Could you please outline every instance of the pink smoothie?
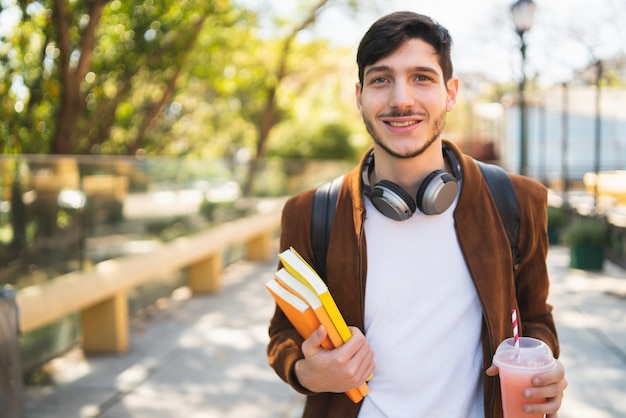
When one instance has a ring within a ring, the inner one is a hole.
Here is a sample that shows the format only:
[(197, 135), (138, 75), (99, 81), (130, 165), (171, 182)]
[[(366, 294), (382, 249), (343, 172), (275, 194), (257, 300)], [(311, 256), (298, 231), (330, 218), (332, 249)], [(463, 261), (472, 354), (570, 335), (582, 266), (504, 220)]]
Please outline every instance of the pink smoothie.
[(500, 375), (504, 418), (543, 418), (544, 414), (531, 414), (525, 413), (522, 409), (523, 403), (537, 403), (545, 401), (545, 399), (529, 399), (523, 398), (522, 393), (525, 388), (532, 386), (531, 382), (531, 378), (535, 375), (535, 371), (529, 371), (500, 368)]
[(528, 399), (523, 397), (522, 393), (524, 389), (532, 386), (531, 380), (534, 375), (548, 371), (554, 368), (556, 364), (549, 347), (540, 340), (526, 337), (520, 337), (520, 354), (518, 358), (512, 337), (500, 343), (493, 360), (495, 365), (499, 367), (504, 418), (543, 418), (544, 414), (526, 414), (522, 409), (523, 403), (538, 403), (546, 401), (540, 398)]

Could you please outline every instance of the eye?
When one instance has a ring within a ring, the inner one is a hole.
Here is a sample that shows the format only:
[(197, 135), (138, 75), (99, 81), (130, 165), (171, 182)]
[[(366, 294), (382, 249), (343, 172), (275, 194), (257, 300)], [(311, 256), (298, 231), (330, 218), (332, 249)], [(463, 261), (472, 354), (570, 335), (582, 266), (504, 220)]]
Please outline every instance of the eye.
[(415, 77), (416, 81), (420, 82), (424, 82), (432, 80), (431, 77), (424, 75), (418, 75)]
[(382, 84), (387, 82), (387, 78), (381, 76), (379, 77), (375, 77), (370, 80), (370, 84)]

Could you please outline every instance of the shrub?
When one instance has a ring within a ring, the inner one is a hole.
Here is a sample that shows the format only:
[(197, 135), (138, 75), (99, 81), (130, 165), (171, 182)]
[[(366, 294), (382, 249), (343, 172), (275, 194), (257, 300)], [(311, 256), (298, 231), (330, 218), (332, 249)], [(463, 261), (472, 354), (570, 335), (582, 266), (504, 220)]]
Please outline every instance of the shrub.
[(565, 228), (562, 238), (564, 243), (570, 247), (582, 244), (587, 244), (593, 247), (604, 248), (608, 242), (608, 225), (606, 219), (602, 218), (580, 218), (574, 220), (570, 225)]

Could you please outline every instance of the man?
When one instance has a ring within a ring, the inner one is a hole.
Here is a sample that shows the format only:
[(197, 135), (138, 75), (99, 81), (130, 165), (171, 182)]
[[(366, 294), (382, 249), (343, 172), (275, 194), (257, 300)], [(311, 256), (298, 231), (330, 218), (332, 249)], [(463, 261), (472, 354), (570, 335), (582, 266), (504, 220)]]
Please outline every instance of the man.
[[(450, 57), (451, 39), (447, 30), (424, 15), (398, 11), (375, 22), (362, 39), (357, 54), (359, 77), (355, 99), (374, 144), (359, 166), (345, 176), (338, 199), (327, 259), (327, 284), (354, 336), (341, 347), (328, 351), (320, 346), (327, 333), (322, 326), (304, 342), (278, 308), (270, 324), (269, 361), (280, 377), (307, 396), (304, 417), (477, 417), (502, 418), (497, 369), (490, 363), (498, 343), (512, 335), (511, 308), (517, 309), (522, 334), (544, 340), (558, 357), (559, 346), (550, 306), (546, 304), (549, 286), (545, 260), (547, 252), (546, 219), (546, 189), (537, 183), (521, 176), (511, 176), (521, 206), (520, 247), (522, 258), (514, 280), (510, 248), (489, 190), (475, 162), (441, 137), (447, 111), (454, 109), (459, 81), (453, 77)], [(293, 245), (310, 263), (314, 259), (310, 231), (313, 190), (292, 197), (283, 210), (281, 250)], [(535, 376), (532, 387), (525, 389), (526, 398), (546, 398), (545, 402), (525, 404), (526, 412), (556, 417), (567, 382), (561, 362), (554, 371)], [(354, 404), (342, 392), (361, 385), (373, 372), (369, 396)]]

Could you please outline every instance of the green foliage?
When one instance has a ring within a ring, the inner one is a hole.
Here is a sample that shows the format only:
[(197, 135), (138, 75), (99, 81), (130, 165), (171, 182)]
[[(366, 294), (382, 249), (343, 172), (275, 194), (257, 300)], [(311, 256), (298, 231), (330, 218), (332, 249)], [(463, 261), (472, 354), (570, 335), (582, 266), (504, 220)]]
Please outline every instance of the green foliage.
[(608, 242), (608, 224), (605, 218), (577, 218), (565, 228), (562, 238), (564, 243), (569, 246), (572, 247), (582, 244), (587, 244), (593, 247), (604, 248)]
[(235, 201), (210, 201), (205, 199), (200, 203), (199, 213), (209, 222), (216, 223), (222, 221), (229, 220), (233, 218), (233, 212), (235, 208)]
[(257, 176), (257, 182), (256, 195), (265, 197), (272, 196), (281, 196), (285, 195), (286, 186), (288, 174), (284, 168), (284, 160), (269, 158), (265, 162), (265, 168)]
[(548, 228), (560, 228), (564, 226), (567, 222), (567, 211), (563, 207), (547, 206), (547, 212)]
[[(352, 50), (340, 49), (329, 51), (330, 46), (322, 42), (317, 42), (305, 45), (300, 45), (294, 50), (292, 59), (299, 64), (298, 69), (280, 89), (281, 97), (279, 101), (287, 116), (273, 130), (267, 155), (289, 158), (329, 159), (355, 159), (370, 140), (364, 133), (362, 119), (355, 105), (353, 87), (356, 76)], [(363, 145), (359, 140), (362, 136), (366, 138)]]
[[(250, 156), (263, 155), (268, 146), (275, 151), (297, 132), (315, 130), (298, 142), (305, 146), (287, 150), (286, 154), (327, 158), (349, 158), (360, 118), (354, 109), (353, 88), (355, 73), (353, 51), (330, 46), (327, 42), (306, 40), (287, 35), (316, 22), (306, 20), (321, 2), (303, 1), (297, 15), (282, 20), (272, 37), (258, 36), (258, 14), (234, 6), (230, 0), (181, 0), (176, 2), (103, 0), (62, 2), (37, 0), (29, 2), (6, 1), (7, 7), (22, 11), (18, 25), (0, 39), (0, 153), (76, 153), (160, 155), (233, 158), (244, 148)], [(336, 2), (356, 9), (355, 1)], [(291, 41), (288, 53), (284, 54), (287, 39)], [(283, 131), (283, 135), (275, 134), (274, 126)], [(63, 32), (63, 17), (68, 26)]]
[(561, 235), (564, 228), (568, 221), (568, 212), (564, 207), (548, 206), (547, 209), (547, 231), (550, 244), (558, 244), (561, 240)]
[(190, 233), (190, 229), (187, 224), (187, 220), (183, 217), (173, 217), (169, 218), (159, 218), (149, 221), (146, 225), (146, 231), (163, 242), (169, 242), (175, 239), (186, 235)]
[[(224, 38), (213, 35), (235, 25), (244, 15), (233, 11), (229, 0), (184, 0), (175, 2), (102, 0), (90, 2), (62, 2), (63, 11), (57, 9), (58, 3), (41, 0), (32, 2), (22, 10), (21, 21), (7, 37), (0, 40), (0, 121), (0, 152), (19, 152), (42, 153), (57, 149), (74, 152), (123, 153), (133, 152), (150, 143), (149, 151), (161, 152), (165, 149), (163, 132), (173, 123), (172, 115), (162, 111), (186, 79), (189, 58), (199, 37), (205, 40), (203, 48), (214, 49), (210, 42), (216, 41), (218, 49)], [(68, 30), (64, 32), (60, 16), (67, 18)], [(154, 126), (160, 129), (154, 135), (147, 134)], [(58, 140), (67, 141), (65, 148), (57, 144)], [(59, 137), (64, 130), (70, 134)], [(103, 7), (100, 16), (98, 7)]]
[(341, 123), (333, 122), (334, 123), (322, 124), (311, 130), (305, 130), (300, 127), (293, 127), (296, 129), (283, 133), (283, 140), (268, 152), (268, 156), (275, 156), (287, 158), (330, 159), (352, 159), (355, 155), (355, 150), (349, 141), (352, 134), (349, 127)]
[[(197, 47), (190, 58), (189, 67), (189, 75), (182, 82), (184, 83), (170, 107), (171, 123), (155, 126), (155, 136), (161, 134), (170, 140), (161, 151), (171, 155), (188, 155), (205, 158), (226, 156), (231, 157), (241, 148), (253, 149), (257, 135), (257, 128), (253, 122), (257, 120), (249, 115), (259, 115), (264, 98), (261, 93), (262, 88), (268, 77), (267, 61), (272, 53), (273, 42), (261, 42), (250, 28), (255, 22), (242, 23), (254, 18), (246, 14), (241, 16), (240, 24), (203, 31), (198, 40)], [(149, 148), (147, 152), (155, 152), (155, 148)]]

